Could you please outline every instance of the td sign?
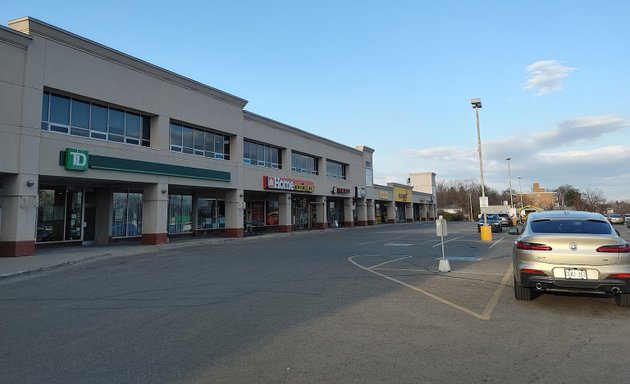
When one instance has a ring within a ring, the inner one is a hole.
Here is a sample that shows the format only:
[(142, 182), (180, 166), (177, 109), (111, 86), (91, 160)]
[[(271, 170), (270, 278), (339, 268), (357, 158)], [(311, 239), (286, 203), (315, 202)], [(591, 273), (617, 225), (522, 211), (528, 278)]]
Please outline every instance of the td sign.
[(65, 169), (69, 170), (84, 171), (88, 169), (88, 151), (84, 150), (74, 149), (70, 148), (66, 148), (65, 155)]

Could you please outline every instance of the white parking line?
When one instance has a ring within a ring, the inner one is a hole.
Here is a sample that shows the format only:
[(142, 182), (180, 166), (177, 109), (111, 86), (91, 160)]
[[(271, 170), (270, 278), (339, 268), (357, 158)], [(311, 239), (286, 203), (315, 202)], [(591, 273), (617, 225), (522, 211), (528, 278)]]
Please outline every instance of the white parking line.
[(410, 258), (412, 256), (405, 256), (407, 257), (403, 257), (396, 259), (391, 260), (378, 264), (371, 267), (366, 267), (370, 270), (386, 264), (397, 261)]
[[(501, 281), (498, 285), (492, 297), (482, 312), (478, 313), (429, 292), (387, 275), (374, 270), (377, 265), (369, 268), (358, 263), (353, 259), (360, 255), (348, 257), (348, 260), (357, 267), (384, 278), (397, 283), (412, 290), (453, 308), (470, 315), (480, 320), (490, 320), (492, 313), (497, 304), (502, 292), (512, 275), (513, 268), (511, 263), (510, 264)], [(378, 265), (382, 265), (394, 261), (392, 260)]]
[[(456, 237), (444, 242), (444, 244), (457, 240), (465, 236), (459, 236), (457, 237)], [(438, 243), (434, 245), (433, 244), (433, 248), (438, 247), (442, 244), (440, 243), (442, 242)]]
[(502, 237), (500, 238), (489, 247), (491, 249), (496, 245), (501, 242), (501, 241), (505, 239), (506, 238)]
[(405, 238), (410, 236), (408, 235), (402, 235), (404, 236), (400, 236), (388, 239), (381, 240), (377, 240), (373, 241), (359, 243), (359, 245), (364, 245), (368, 244), (384, 242), (388, 242), (390, 241)]

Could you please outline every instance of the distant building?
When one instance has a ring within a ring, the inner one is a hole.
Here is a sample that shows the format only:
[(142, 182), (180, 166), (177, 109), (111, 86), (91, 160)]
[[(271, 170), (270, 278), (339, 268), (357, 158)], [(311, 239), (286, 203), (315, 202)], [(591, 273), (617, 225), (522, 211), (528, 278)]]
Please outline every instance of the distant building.
[(532, 186), (531, 192), (527, 193), (519, 193), (515, 195), (515, 204), (521, 204), (521, 200), (523, 205), (533, 205), (533, 206), (548, 210), (554, 209), (557, 204), (557, 192), (547, 192), (543, 186), (542, 188), (538, 182), (534, 182)]

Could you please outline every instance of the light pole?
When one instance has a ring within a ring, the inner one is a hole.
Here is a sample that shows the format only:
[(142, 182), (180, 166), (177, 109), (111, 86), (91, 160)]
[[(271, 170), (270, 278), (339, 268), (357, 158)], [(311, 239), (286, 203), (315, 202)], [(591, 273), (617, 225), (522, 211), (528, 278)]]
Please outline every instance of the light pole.
[[(479, 109), (482, 108), (481, 98), (472, 98), (471, 101), (472, 108), (475, 110), (476, 116), (476, 125), (478, 144), (478, 149), (480, 165), (480, 177), (481, 185), (482, 199), (485, 203), (485, 191), (484, 182), (483, 163), (482, 148), (480, 135), (479, 116)], [(485, 235), (485, 231), (487, 231), (487, 218), (486, 209), (481, 209), (483, 217), (483, 228), (480, 228), (481, 235), (481, 239), (484, 240), (486, 236)], [(490, 241), (491, 239), (491, 231), (490, 233)]]
[(509, 187), (510, 203), (510, 207), (513, 208), (514, 208), (512, 192), (511, 175), (511, 169), (510, 165), (511, 161), (511, 157), (507, 157), (506, 160), (507, 160), (508, 168), (508, 175)]
[[(518, 176), (519, 184), (519, 192), (520, 200), (521, 210), (523, 210), (523, 200), (521, 184), (521, 176)], [(519, 221), (520, 219), (520, 211), (519, 213)]]

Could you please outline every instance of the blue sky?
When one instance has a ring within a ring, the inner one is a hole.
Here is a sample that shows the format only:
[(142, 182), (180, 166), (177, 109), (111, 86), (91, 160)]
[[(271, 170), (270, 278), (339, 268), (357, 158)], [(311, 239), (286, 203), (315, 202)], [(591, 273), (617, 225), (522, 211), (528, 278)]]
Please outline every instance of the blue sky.
[(470, 104), (471, 97), (481, 97), (480, 123), (486, 184), (500, 191), (508, 188), (507, 156), (511, 157), (512, 187), (518, 191), (518, 176), (522, 176), (522, 191), (529, 191), (533, 181), (550, 190), (568, 183), (582, 190), (599, 190), (610, 200), (630, 200), (630, 2), (619, 0), (594, 2), (557, 0), (553, 1), (332, 1), (157, 1), (60, 2), (36, 1), (4, 3), (0, 10), (2, 24), (19, 17), (30, 16), (248, 100), (247, 110), (351, 146), (366, 145), (374, 149), (375, 182), (382, 184), (392, 181), (404, 183), (409, 172), (435, 171), (438, 180), (479, 179), (475, 114)]

